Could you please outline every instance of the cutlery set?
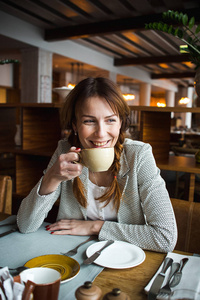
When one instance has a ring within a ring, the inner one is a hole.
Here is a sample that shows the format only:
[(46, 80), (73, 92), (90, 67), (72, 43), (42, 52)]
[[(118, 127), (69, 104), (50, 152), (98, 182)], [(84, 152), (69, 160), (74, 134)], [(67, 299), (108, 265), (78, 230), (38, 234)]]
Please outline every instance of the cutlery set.
[[(100, 249), (93, 254), (89, 257), (83, 261), (83, 264), (90, 264), (94, 262), (99, 256), (104, 249), (110, 245), (114, 243), (114, 241), (110, 240), (108, 241), (107, 241), (105, 245)], [(73, 255), (77, 254), (78, 248), (84, 244), (92, 240), (96, 239), (96, 236), (92, 236), (90, 237), (86, 240), (78, 245), (73, 249), (68, 251), (65, 253), (61, 253), (62, 255), (69, 256), (75, 256)]]
[(88, 242), (97, 238), (96, 236), (92, 236), (90, 237), (86, 240), (78, 245), (73, 249), (70, 250), (65, 253), (61, 253), (62, 255), (69, 256), (73, 256), (77, 254), (78, 250), (79, 247)]
[[(173, 262), (172, 258), (166, 257), (168, 258), (165, 258), (161, 272), (157, 275), (152, 284), (150, 288), (150, 290), (148, 294), (148, 300), (154, 300), (159, 296), (163, 298), (166, 297), (166, 298), (170, 295), (171, 291), (171, 287), (175, 287), (176, 286), (180, 283), (182, 275), (182, 270), (188, 260), (188, 258), (183, 258), (180, 262), (180, 263)], [(163, 282), (166, 276), (166, 271), (167, 273), (168, 268), (171, 268), (167, 280), (167, 282), (164, 287), (161, 288)]]

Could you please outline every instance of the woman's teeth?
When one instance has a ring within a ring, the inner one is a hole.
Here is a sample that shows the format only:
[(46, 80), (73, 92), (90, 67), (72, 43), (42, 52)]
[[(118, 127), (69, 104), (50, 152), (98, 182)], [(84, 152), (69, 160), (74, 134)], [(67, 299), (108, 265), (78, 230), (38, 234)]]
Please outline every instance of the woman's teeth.
[(103, 143), (98, 142), (94, 142), (92, 143), (96, 146), (103, 146), (107, 144), (107, 142), (101, 142)]

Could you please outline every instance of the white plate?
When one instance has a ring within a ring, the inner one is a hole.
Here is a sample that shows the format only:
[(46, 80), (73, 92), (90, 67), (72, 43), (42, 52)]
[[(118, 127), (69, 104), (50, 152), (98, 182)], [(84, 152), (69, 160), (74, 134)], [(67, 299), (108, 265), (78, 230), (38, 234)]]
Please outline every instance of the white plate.
[[(146, 256), (145, 255), (144, 251), (140, 248), (132, 244), (126, 242), (120, 241), (115, 241), (113, 244), (103, 250), (99, 257), (94, 261), (94, 263), (99, 265), (105, 267), (116, 269), (121, 269), (134, 267), (140, 264), (144, 261)], [(89, 257), (97, 251), (102, 247), (103, 247), (106, 242), (107, 241), (102, 241), (94, 244), (93, 244), (87, 248), (86, 253), (87, 257)]]

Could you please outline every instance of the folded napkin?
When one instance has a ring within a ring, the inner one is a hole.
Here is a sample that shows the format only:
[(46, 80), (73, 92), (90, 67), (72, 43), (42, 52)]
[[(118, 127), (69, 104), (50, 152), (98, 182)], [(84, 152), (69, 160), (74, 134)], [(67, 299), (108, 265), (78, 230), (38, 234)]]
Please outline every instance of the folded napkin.
[(23, 292), (25, 287), (24, 284), (19, 283), (14, 281), (13, 277), (11, 276), (9, 272), (8, 267), (3, 267), (5, 268), (0, 269), (0, 299), (5, 300), (21, 300), (22, 298)]
[[(194, 256), (180, 255), (182, 254), (172, 253), (171, 252), (167, 254), (167, 257), (173, 258), (173, 262), (177, 262), (179, 263), (182, 258), (186, 257), (189, 259), (185, 266), (184, 267), (182, 273), (182, 277), (180, 283), (176, 286), (170, 289), (173, 291), (179, 289), (188, 289), (200, 292), (200, 257)], [(155, 278), (161, 270), (162, 268), (163, 262), (156, 273), (144, 289), (146, 293), (148, 293)], [(165, 285), (170, 271), (170, 267), (166, 273), (165, 279), (163, 282), (162, 287)], [(157, 299), (159, 300), (166, 299), (166, 297), (162, 297), (158, 293)]]

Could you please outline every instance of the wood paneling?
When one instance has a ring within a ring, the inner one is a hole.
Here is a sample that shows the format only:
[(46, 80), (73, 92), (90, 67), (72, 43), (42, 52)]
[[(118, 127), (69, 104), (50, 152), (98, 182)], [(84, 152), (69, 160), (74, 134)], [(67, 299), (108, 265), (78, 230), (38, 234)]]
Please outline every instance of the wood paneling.
[(16, 131), (16, 108), (14, 107), (5, 107), (3, 106), (0, 111), (0, 135), (0, 151), (1, 151), (7, 147), (14, 147), (15, 144), (14, 139)]
[(45, 170), (49, 161), (50, 158), (42, 156), (26, 155), (18, 155), (17, 153), (16, 158), (16, 193), (23, 196), (26, 196), (31, 190), (39, 180), (43, 174), (43, 170)]
[(39, 149), (41, 148), (50, 150), (54, 150), (57, 146), (58, 141), (61, 137), (60, 121), (59, 116), (59, 108), (31, 107), (23, 108), (23, 150), (34, 149)]
[(170, 113), (168, 112), (161, 112), (157, 113), (149, 111), (143, 111), (142, 113), (141, 111), (141, 116), (140, 139), (144, 142), (150, 143), (153, 149), (153, 153), (155, 157), (156, 161), (157, 161), (169, 158), (169, 153), (170, 131)]

